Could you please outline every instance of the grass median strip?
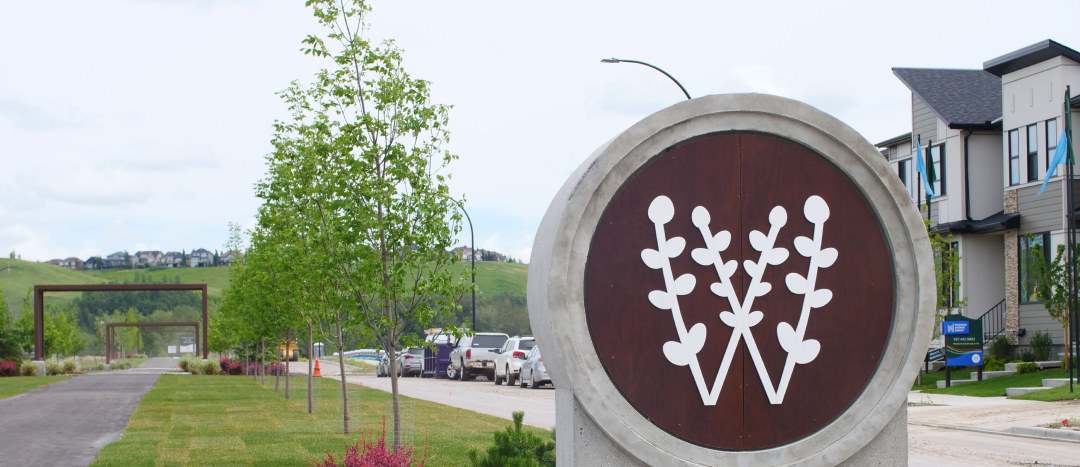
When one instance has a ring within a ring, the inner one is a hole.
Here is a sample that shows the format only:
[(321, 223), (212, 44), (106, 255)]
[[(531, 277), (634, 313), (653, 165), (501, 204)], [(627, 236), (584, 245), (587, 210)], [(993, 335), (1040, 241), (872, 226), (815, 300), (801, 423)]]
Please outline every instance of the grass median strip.
[(1074, 393), (1069, 393), (1070, 389), (1068, 384), (1057, 387), (1038, 391), (1023, 395), (1010, 397), (1010, 399), (1041, 401), (1051, 402), (1052, 401), (1071, 400), (1080, 399), (1080, 386), (1074, 385)]
[(924, 392), (935, 394), (947, 394), (980, 397), (993, 397), (1006, 396), (1006, 388), (1029, 387), (1042, 387), (1042, 379), (1068, 378), (1068, 372), (1063, 370), (1048, 370), (1030, 373), (1004, 376), (984, 380), (980, 382), (974, 382), (955, 385), (949, 388), (924, 390)]
[[(340, 383), (329, 379), (316, 378), (316, 414), (306, 414), (306, 400), (285, 400), (281, 392), (274, 392), (272, 378), (267, 376), (267, 388), (243, 376), (210, 376), (164, 375), (136, 409), (121, 439), (105, 447), (92, 465), (96, 467), (156, 465), (273, 466), (305, 466), (324, 458), (326, 449), (338, 457), (359, 439), (360, 429), (380, 431), (390, 393), (358, 387), (360, 414), (352, 413), (353, 434), (341, 434)], [(459, 466), (467, 462), (469, 448), (482, 450), (492, 442), (492, 432), (507, 427), (511, 421), (431, 402), (401, 397), (415, 404), (413, 417), (414, 441), (421, 454), (426, 436), (429, 454), (427, 466)], [(388, 430), (393, 421), (387, 420)]]
[(48, 385), (65, 380), (71, 377), (70, 375), (65, 375), (61, 376), (27, 376), (8, 377), (0, 378), (0, 399), (11, 397), (29, 391), (35, 390)]

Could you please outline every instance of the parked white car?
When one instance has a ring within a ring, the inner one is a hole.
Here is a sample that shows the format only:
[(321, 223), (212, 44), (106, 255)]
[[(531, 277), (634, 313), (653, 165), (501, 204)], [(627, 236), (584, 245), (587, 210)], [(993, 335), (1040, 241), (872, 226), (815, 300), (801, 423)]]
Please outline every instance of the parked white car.
[(527, 386), (537, 390), (542, 384), (551, 384), (550, 377), (544, 365), (540, 352), (539, 346), (534, 346), (529, 352), (521, 366), (520, 375), (521, 380), (520, 387), (524, 388)]
[(490, 379), (494, 379), (496, 353), (505, 343), (509, 339), (508, 335), (500, 333), (476, 333), (472, 336), (462, 336), (453, 345), (453, 349), (450, 354), (450, 362), (447, 368), (447, 376), (451, 379), (459, 379), (466, 382), (477, 375), (483, 375)]
[(528, 351), (532, 349), (536, 344), (534, 338), (530, 336), (523, 337), (515, 336), (508, 339), (495, 357), (495, 367), (494, 384), (501, 385), (505, 380), (508, 385), (513, 385), (518, 378), (519, 371)]

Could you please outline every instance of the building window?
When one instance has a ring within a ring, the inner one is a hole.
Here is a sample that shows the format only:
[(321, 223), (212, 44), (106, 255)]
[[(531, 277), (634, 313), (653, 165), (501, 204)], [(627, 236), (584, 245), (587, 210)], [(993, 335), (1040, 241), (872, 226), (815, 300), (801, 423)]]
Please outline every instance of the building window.
[(898, 160), (898, 174), (906, 189), (912, 199), (916, 199), (916, 186), (914, 182), (914, 175), (912, 171), (912, 159)]
[[(1046, 143), (1047, 147), (1046, 154), (1046, 163), (1048, 176), (1049, 178), (1050, 162), (1056, 149), (1056, 148), (1059, 137), (1056, 118), (1045, 121), (1046, 129)], [(1056, 175), (1064, 175), (1063, 170), (1059, 169), (1060, 173)]]
[(1036, 264), (1049, 257), (1050, 234), (1046, 232), (1019, 236), (1019, 273), (1020, 303), (1037, 302), (1036, 293)]
[(1009, 160), (1009, 182), (1010, 186), (1020, 184), (1019, 161), (1019, 151), (1018, 130), (1011, 130), (1008, 134), (1009, 150), (1008, 154)]
[(945, 145), (939, 145), (930, 148), (932, 165), (933, 167), (935, 180), (932, 187), (936, 196), (942, 196), (947, 194), (946, 187), (946, 168), (947, 164), (944, 163), (945, 157)]
[(1038, 147), (1037, 142), (1037, 125), (1034, 124), (1027, 127), (1027, 182), (1035, 181), (1039, 180), (1039, 174), (1037, 156)]

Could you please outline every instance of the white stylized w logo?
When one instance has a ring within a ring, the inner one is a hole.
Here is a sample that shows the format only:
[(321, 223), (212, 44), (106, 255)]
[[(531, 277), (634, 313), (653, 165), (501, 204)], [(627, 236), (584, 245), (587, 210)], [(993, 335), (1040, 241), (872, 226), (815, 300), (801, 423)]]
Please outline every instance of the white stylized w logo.
[(763, 313), (752, 309), (755, 298), (768, 294), (773, 286), (761, 280), (767, 265), (780, 265), (788, 259), (788, 249), (774, 247), (780, 229), (787, 223), (787, 211), (781, 206), (774, 207), (769, 216), (770, 228), (767, 235), (755, 230), (749, 233), (750, 245), (761, 254), (757, 262), (746, 260), (742, 266), (752, 279), (741, 304), (730, 280), (739, 266), (735, 260), (724, 262), (720, 254), (730, 245), (731, 235), (725, 230), (713, 235), (710, 230), (711, 216), (706, 208), (699, 206), (692, 211), (692, 221), (702, 234), (706, 247), (695, 249), (690, 255), (699, 265), (715, 267), (720, 282), (710, 284), (712, 294), (727, 298), (732, 311), (719, 313), (720, 321), (734, 329), (711, 391), (706, 385), (697, 356), (706, 341), (706, 326), (700, 322), (687, 329), (682, 317), (678, 297), (691, 293), (696, 285), (696, 277), (688, 273), (675, 278), (669, 260), (678, 256), (685, 250), (686, 242), (682, 237), (666, 238), (664, 227), (674, 216), (674, 204), (665, 196), (659, 196), (652, 201), (648, 210), (649, 219), (655, 224), (658, 250), (646, 249), (641, 252), (642, 259), (649, 268), (662, 270), (666, 289), (649, 292), (648, 298), (655, 307), (671, 311), (680, 340), (664, 343), (663, 351), (668, 361), (677, 366), (689, 365), (704, 404), (715, 406), (739, 341), (744, 339), (771, 404), (782, 404), (795, 365), (812, 362), (820, 352), (820, 343), (814, 339), (803, 340), (811, 309), (823, 307), (833, 298), (829, 289), (815, 289), (818, 269), (830, 267), (837, 260), (837, 250), (833, 248), (821, 249), (823, 225), (830, 215), (829, 206), (818, 196), (810, 196), (804, 204), (804, 217), (815, 225), (813, 239), (798, 236), (793, 245), (802, 256), (810, 258), (809, 270), (806, 277), (793, 273), (787, 275), (785, 282), (790, 292), (804, 296), (800, 317), (796, 327), (782, 321), (777, 327), (777, 336), (782, 347), (788, 354), (778, 387), (774, 388), (750, 329), (762, 320)]

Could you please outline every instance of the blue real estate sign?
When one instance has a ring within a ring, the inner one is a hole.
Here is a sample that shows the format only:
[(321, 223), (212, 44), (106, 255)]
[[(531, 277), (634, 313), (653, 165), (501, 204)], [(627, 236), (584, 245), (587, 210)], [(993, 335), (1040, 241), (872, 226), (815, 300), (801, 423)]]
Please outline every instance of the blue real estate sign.
[(947, 315), (942, 323), (942, 332), (945, 336), (945, 357), (947, 366), (975, 366), (982, 365), (983, 355), (983, 334), (981, 321), (964, 317), (960, 315)]

